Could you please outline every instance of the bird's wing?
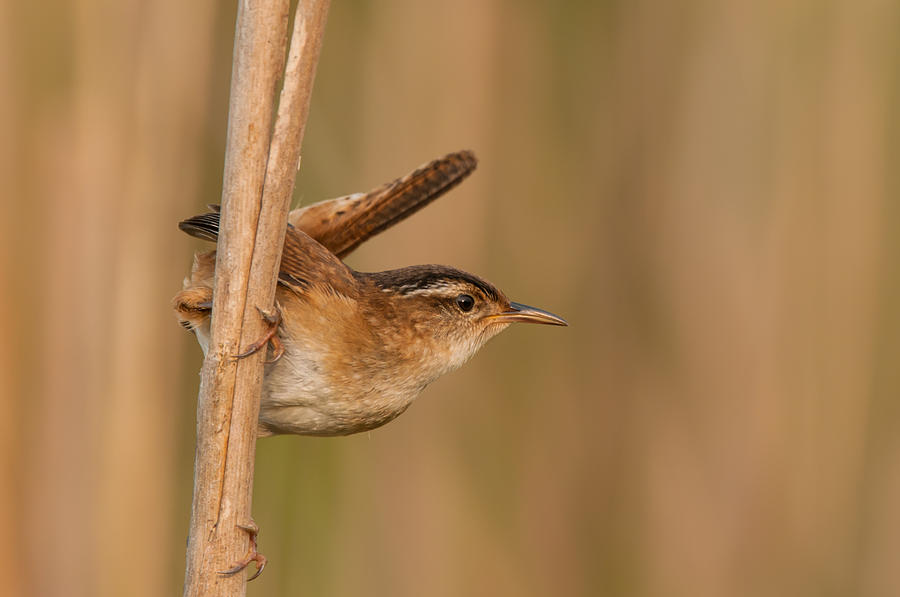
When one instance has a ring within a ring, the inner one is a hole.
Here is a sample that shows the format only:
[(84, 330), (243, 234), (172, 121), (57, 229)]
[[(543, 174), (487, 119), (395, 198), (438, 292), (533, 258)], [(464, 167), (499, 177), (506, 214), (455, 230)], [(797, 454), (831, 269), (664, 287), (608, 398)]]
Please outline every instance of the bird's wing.
[(356, 282), (351, 270), (329, 250), (304, 232), (289, 224), (287, 228), (279, 273), (279, 282), (301, 296), (316, 285), (321, 289), (329, 289), (345, 296), (355, 297)]
[[(279, 282), (301, 296), (314, 286), (323, 287), (348, 296), (354, 296), (355, 281), (352, 271), (330, 251), (304, 232), (289, 224), (286, 231), (279, 273)], [(220, 215), (217, 210), (187, 219), (179, 223), (179, 228), (192, 236), (216, 242), (218, 237), (220, 221)]]
[(220, 218), (219, 205), (211, 206), (214, 211), (192, 217), (182, 221), (178, 225), (179, 229), (191, 236), (216, 243), (218, 238)]
[(289, 216), (289, 222), (317, 241), (341, 259), (366, 240), (406, 218), (439, 197), (459, 183), (475, 169), (478, 161), (470, 150), (452, 153), (423, 165), (407, 175), (370, 192), (356, 194), (320, 202), (291, 212)]

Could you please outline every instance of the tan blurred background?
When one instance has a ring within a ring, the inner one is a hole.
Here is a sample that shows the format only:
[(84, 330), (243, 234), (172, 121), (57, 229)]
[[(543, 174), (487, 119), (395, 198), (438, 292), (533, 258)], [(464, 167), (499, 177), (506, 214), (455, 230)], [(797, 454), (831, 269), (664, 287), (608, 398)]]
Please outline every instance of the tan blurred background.
[[(359, 250), (349, 262), (361, 270), (431, 262), (452, 264), (486, 276), (515, 299), (565, 315), (571, 328), (515, 328), (495, 339), (471, 364), (433, 385), (408, 413), (381, 430), (345, 439), (272, 438), (259, 443), (254, 511), (270, 567), (249, 589), (249, 595), (508, 596), (887, 596), (900, 594), (900, 257), (899, 226), (900, 4), (879, 0), (505, 2), (500, 0), (333, 2), (296, 195), (305, 202), (371, 188), (447, 151), (471, 147), (482, 160), (476, 175), (445, 199)], [(0, 338), (0, 573), (3, 595), (148, 596), (180, 594), (190, 500), (199, 348), (175, 323), (168, 305), (200, 244), (177, 232), (176, 221), (219, 199), (234, 16), (232, 3), (63, 0), (55, 3), (0, 3)]]

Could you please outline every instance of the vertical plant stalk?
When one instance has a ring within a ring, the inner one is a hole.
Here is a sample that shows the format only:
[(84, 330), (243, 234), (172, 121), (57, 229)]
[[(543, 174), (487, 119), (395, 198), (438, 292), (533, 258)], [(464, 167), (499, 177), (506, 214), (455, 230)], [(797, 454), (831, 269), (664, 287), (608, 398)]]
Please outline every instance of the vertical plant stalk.
[[(263, 335), (266, 328), (257, 309), (272, 310), (290, 199), (300, 159), (300, 150), (330, 0), (299, 0), (286, 68), (284, 63), (289, 9), (289, 0), (240, 0), (237, 17), (223, 189), (221, 224), (217, 250), (210, 347), (202, 369), (199, 395), (193, 501), (188, 545), (184, 596), (245, 595), (246, 574), (226, 576), (220, 574), (247, 553), (249, 535), (238, 527), (250, 522), (256, 433), (265, 349), (245, 359), (234, 360), (236, 354)], [(275, 127), (271, 127), (277, 81), (284, 68), (284, 80)]]

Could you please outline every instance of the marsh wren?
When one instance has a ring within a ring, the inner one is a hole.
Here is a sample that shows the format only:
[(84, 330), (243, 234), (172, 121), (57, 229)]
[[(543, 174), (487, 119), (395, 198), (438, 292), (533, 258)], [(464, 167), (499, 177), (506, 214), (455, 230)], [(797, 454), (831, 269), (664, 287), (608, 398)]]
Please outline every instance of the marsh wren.
[[(271, 321), (271, 334), (247, 350), (248, 354), (272, 341), (276, 357), (266, 365), (260, 404), (259, 434), (344, 435), (374, 429), (401, 415), (428, 384), (465, 363), (485, 342), (515, 322), (568, 325), (563, 319), (543, 310), (512, 302), (494, 285), (474, 275), (448, 266), (422, 265), (375, 273), (355, 272), (340, 259), (365, 240), (405, 218), (456, 185), (474, 169), (477, 162), (471, 152), (458, 152), (424, 165), (408, 175), (376, 190), (322, 202), (290, 212), (275, 300), (281, 316)], [(215, 252), (196, 254), (191, 275), (172, 302), (181, 324), (195, 333), (205, 354), (208, 349)], [(190, 235), (213, 241), (218, 237), (219, 213), (215, 210), (180, 222), (179, 227)]]

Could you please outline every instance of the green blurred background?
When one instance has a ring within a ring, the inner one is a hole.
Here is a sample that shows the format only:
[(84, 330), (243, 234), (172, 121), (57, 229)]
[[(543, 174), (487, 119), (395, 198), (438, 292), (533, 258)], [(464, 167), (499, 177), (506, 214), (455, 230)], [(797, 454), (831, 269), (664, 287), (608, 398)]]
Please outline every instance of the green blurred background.
[[(476, 173), (451, 195), (360, 249), (349, 261), (356, 269), (384, 269), (416, 263), (447, 263), (481, 274), (517, 300), (556, 311), (572, 323), (566, 330), (520, 326), (496, 338), (468, 366), (432, 385), (408, 413), (380, 430), (346, 439), (272, 438), (258, 444), (254, 513), (270, 565), (248, 595), (507, 596), (886, 596), (900, 594), (900, 294), (898, 176), (900, 81), (900, 5), (882, 0), (488, 1), (334, 1), (329, 20), (297, 189), (299, 203), (370, 189), (450, 150), (473, 148), (482, 161)], [(175, 321), (168, 305), (200, 244), (178, 232), (174, 223), (219, 199), (235, 6), (206, 0), (60, 0), (0, 4), (0, 281), (0, 530), (0, 593), (12, 595), (152, 596), (180, 594), (191, 493), (195, 405), (201, 351)]]

